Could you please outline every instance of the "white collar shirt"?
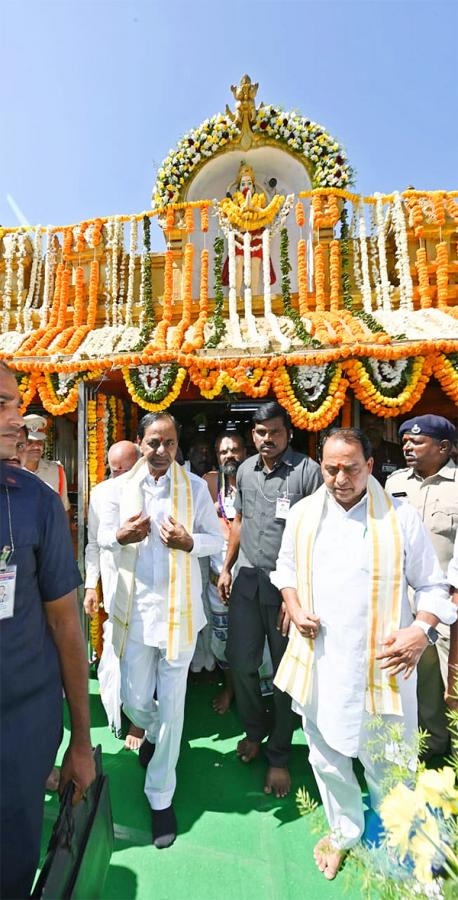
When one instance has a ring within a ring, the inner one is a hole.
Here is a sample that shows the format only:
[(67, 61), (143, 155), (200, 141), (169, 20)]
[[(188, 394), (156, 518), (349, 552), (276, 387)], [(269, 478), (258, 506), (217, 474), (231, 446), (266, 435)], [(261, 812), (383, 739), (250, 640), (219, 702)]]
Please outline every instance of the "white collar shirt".
[[(329, 746), (347, 756), (357, 756), (365, 714), (365, 696), (367, 676), (367, 646), (368, 600), (370, 592), (369, 549), (367, 529), (367, 495), (347, 511), (328, 494), (322, 519), (314, 542), (312, 558), (312, 586), (314, 611), (320, 618), (320, 629), (314, 644), (313, 688), (310, 704), (296, 710), (314, 721)], [(443, 575), (429, 537), (416, 511), (410, 505), (394, 502), (404, 539), (404, 585), (400, 626), (405, 627), (413, 621), (407, 594), (408, 583), (415, 589), (415, 609), (433, 613), (444, 621), (453, 622), (456, 615)], [(270, 578), (280, 590), (285, 587), (296, 587), (295, 528), (304, 501), (300, 501), (289, 513), (276, 570)], [(397, 677), (404, 716), (416, 716), (416, 677), (407, 680)]]
[[(151, 517), (151, 533), (139, 544), (135, 575), (135, 582), (132, 612), (128, 636), (132, 640), (163, 649), (167, 644), (169, 569), (170, 552), (160, 539), (160, 524), (171, 515), (170, 470), (156, 480), (146, 471), (141, 486), (143, 497), (143, 514)], [(191, 583), (194, 635), (206, 624), (202, 600), (202, 583), (199, 558), (218, 553), (224, 544), (215, 508), (206, 481), (189, 472), (193, 501), (193, 547), (190, 552), (191, 562)], [(120, 517), (120, 501), (125, 479), (121, 476), (113, 481), (109, 503), (105, 504), (98, 532), (98, 542), (103, 547), (117, 553), (120, 547), (116, 539), (116, 533), (121, 524)]]

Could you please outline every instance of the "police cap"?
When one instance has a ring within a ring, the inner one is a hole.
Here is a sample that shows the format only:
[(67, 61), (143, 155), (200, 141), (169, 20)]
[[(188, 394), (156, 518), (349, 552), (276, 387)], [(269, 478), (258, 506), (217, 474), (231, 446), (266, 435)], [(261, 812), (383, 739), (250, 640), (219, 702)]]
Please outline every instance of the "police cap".
[(430, 414), (418, 416), (403, 422), (399, 429), (399, 436), (402, 438), (405, 434), (429, 436), (438, 440), (447, 440), (451, 442), (455, 442), (457, 436), (456, 429), (452, 422), (441, 416)]

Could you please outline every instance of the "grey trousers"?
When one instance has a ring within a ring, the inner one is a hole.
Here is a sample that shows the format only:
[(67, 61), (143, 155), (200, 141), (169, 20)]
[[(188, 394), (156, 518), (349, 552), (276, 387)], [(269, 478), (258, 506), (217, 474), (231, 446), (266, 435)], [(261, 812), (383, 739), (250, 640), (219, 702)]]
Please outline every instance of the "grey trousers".
[(277, 621), (281, 598), (279, 592), (270, 583), (265, 574), (255, 569), (242, 568), (234, 582), (229, 604), (228, 639), (226, 649), (226, 657), (232, 673), (238, 712), (249, 740), (260, 742), (268, 735), (265, 752), (270, 765), (283, 767), (287, 765), (296, 718), (291, 709), (291, 696), (273, 687), (273, 703), (274, 721), (270, 729), (261, 692), (258, 670), (262, 662), (264, 644), (267, 637), (275, 675), (288, 641), (277, 629)]

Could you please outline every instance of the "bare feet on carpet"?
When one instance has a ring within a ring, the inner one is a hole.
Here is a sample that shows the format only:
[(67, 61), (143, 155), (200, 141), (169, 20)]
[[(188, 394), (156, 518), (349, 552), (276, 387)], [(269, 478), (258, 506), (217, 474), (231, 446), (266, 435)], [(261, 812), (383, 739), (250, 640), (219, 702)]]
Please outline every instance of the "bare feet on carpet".
[(315, 847), (313, 852), (316, 865), (328, 880), (333, 880), (336, 876), (341, 866), (346, 855), (346, 851), (337, 849), (332, 843), (328, 835), (319, 841)]
[(251, 762), (253, 759), (259, 755), (261, 745), (260, 742), (251, 741), (247, 737), (238, 742), (236, 753), (238, 757), (244, 762), (247, 763)]
[(125, 749), (134, 751), (139, 750), (141, 744), (145, 733), (144, 730), (132, 724), (131, 724), (128, 731), (124, 744)]
[(289, 772), (286, 767), (279, 767), (269, 766), (267, 770), (264, 792), (267, 794), (274, 794), (278, 798), (286, 797), (290, 791), (291, 787), (291, 780)]
[(226, 669), (223, 674), (224, 680), (224, 686), (222, 691), (216, 695), (212, 702), (212, 707), (218, 714), (222, 715), (226, 713), (230, 706), (234, 697), (234, 690), (231, 672)]

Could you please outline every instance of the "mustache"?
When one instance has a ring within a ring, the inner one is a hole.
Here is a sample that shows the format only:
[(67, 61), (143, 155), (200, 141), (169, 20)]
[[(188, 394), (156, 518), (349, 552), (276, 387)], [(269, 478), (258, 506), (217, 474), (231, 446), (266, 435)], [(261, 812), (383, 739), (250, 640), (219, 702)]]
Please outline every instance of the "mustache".
[(237, 460), (229, 460), (223, 464), (220, 468), (221, 473), (228, 476), (234, 475), (237, 471), (240, 464)]

